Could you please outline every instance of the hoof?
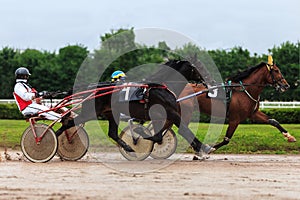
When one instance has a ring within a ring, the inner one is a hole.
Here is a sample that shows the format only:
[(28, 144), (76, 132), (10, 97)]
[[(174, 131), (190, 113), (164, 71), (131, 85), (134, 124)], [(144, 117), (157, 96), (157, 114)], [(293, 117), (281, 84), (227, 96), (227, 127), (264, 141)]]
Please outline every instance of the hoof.
[(288, 136), (288, 142), (296, 142), (296, 140), (294, 136), (290, 136), (289, 138)]
[(296, 142), (296, 141), (295, 137), (291, 135), (287, 132), (288, 133), (283, 133), (284, 137), (286, 137), (288, 142)]
[(118, 143), (119, 146), (123, 148), (126, 152), (135, 152), (130, 146), (123, 141), (124, 140), (119, 139), (117, 143)]
[(192, 160), (195, 160), (204, 161), (210, 158), (210, 156), (202, 152), (197, 152), (194, 156)]
[(205, 157), (201, 156), (197, 156), (195, 155), (192, 160), (203, 161), (205, 160)]
[(134, 129), (134, 133), (135, 132), (139, 135), (144, 139), (152, 141), (155, 143), (162, 144), (163, 142), (163, 138), (157, 134), (153, 136), (149, 135), (146, 133), (145, 132), (143, 128), (139, 127), (138, 127)]
[(204, 152), (204, 153), (209, 154), (216, 150), (215, 148), (208, 145), (206, 145), (202, 148)]
[(207, 154), (209, 154), (214, 151), (216, 150), (216, 149), (208, 145), (204, 145), (200, 148), (202, 149), (194, 154), (196, 154), (193, 158), (193, 160), (198, 160), (202, 161), (207, 159), (211, 157)]

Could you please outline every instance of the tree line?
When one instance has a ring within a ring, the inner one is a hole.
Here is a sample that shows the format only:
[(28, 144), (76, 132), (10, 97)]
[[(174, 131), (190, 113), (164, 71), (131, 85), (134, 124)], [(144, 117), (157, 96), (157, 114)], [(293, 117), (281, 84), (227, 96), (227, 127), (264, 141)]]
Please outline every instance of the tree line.
[[(113, 30), (100, 37), (100, 47), (92, 51), (82, 45), (69, 45), (59, 49), (57, 52), (44, 51), (33, 49), (28, 49), (22, 50), (9, 47), (3, 47), (0, 51), (0, 75), (1, 79), (0, 86), (1, 91), (0, 98), (13, 98), (12, 94), (15, 81), (15, 77), (14, 73), (17, 68), (22, 66), (28, 68), (32, 74), (29, 82), (39, 91), (45, 90), (50, 91), (64, 91), (73, 87), (75, 79), (83, 84), (83, 85), (100, 81), (109, 81), (111, 73), (116, 70), (121, 70), (127, 72), (136, 67), (141, 65), (145, 66), (141, 71), (137, 72), (136, 76), (141, 76), (141, 74), (150, 74), (153, 70), (152, 63), (163, 63), (166, 59), (183, 59), (187, 57), (197, 56), (201, 60), (207, 56), (211, 58), (222, 76), (223, 80), (239, 71), (251, 66), (257, 65), (262, 61), (267, 62), (267, 54), (259, 55), (255, 53), (251, 55), (250, 51), (241, 47), (236, 47), (226, 50), (221, 49), (211, 50), (205, 50), (193, 44), (189, 43), (180, 48), (172, 49), (163, 41), (154, 46), (148, 46), (136, 43), (133, 27), (130, 29), (125, 29)], [(277, 101), (300, 101), (300, 66), (299, 62), (300, 42), (294, 43), (288, 41), (267, 50), (273, 56), (274, 60), (291, 87), (286, 93), (278, 93), (272, 88), (266, 88), (261, 96), (261, 100)]]

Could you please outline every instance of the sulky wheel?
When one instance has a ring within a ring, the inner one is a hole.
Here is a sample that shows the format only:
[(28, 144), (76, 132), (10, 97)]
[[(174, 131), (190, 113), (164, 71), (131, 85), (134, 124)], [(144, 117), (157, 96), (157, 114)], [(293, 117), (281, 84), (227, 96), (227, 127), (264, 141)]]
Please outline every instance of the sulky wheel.
[(161, 144), (155, 143), (151, 154), (150, 155), (152, 158), (157, 159), (166, 159), (173, 155), (176, 150), (177, 146), (177, 139), (176, 135), (172, 129), (168, 129), (167, 131), (163, 133), (163, 139)]
[(36, 140), (34, 136), (34, 133), (30, 126), (23, 132), (21, 140), (21, 149), (25, 157), (32, 162), (47, 162), (53, 158), (56, 153), (58, 145), (57, 138), (52, 128), (48, 127), (48, 125), (44, 124), (43, 124), (38, 123), (34, 124), (34, 129), (37, 137), (39, 137), (45, 132), (44, 136), (43, 136), (39, 142), (36, 142)]
[(69, 129), (68, 129), (58, 137), (58, 148), (57, 152), (61, 159), (71, 161), (75, 161), (81, 159), (86, 153), (88, 149), (89, 145), (89, 139), (88, 135), (83, 127), (79, 126), (76, 126)]
[(151, 136), (151, 134), (149, 130), (143, 126), (139, 124), (134, 124), (132, 125), (127, 127), (123, 129), (120, 135), (120, 138), (132, 148), (135, 152), (129, 152), (125, 151), (122, 147), (119, 147), (120, 152), (127, 160), (134, 161), (140, 161), (146, 159), (150, 154), (153, 148), (153, 142), (150, 140), (144, 139), (141, 135), (141, 134)]

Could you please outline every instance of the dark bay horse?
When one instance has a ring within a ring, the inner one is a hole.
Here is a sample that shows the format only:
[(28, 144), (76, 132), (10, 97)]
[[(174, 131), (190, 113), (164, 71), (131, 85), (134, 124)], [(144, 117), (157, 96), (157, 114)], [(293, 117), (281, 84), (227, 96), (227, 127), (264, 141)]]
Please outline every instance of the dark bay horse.
[[(159, 121), (164, 120), (163, 127), (157, 128), (154, 122), (153, 124), (156, 133), (154, 136), (146, 138), (156, 142), (162, 142), (162, 134), (164, 130), (170, 127), (174, 124), (179, 128), (179, 132), (192, 146), (196, 153), (203, 151), (207, 153), (211, 152), (214, 149), (208, 145), (203, 145), (195, 136), (185, 123), (182, 123), (178, 105), (176, 101), (176, 96), (165, 86), (156, 82), (148, 82), (141, 85), (146, 85), (144, 93), (144, 97), (143, 101), (130, 101), (126, 104), (119, 102), (117, 95), (113, 96), (110, 92), (114, 90), (112, 87), (98, 92), (95, 95), (103, 93), (107, 93), (106, 95), (97, 97), (82, 103), (82, 108), (80, 114), (76, 117), (65, 122), (59, 130), (57, 130), (56, 135), (60, 135), (65, 130), (77, 124), (80, 124), (95, 119), (95, 116), (101, 116), (106, 118), (109, 122), (109, 126), (108, 135), (120, 146), (130, 153), (135, 151), (118, 136), (118, 128), (120, 115), (121, 113), (139, 120), (151, 121)], [(178, 80), (178, 74), (186, 80), (201, 81), (201, 75), (189, 61), (177, 61), (175, 62), (167, 62), (162, 70), (158, 71), (159, 76), (153, 76), (156, 77), (161, 77), (157, 80), (163, 83), (163, 80)], [(181, 91), (185, 86), (188, 81), (179, 81), (182, 83), (177, 87), (181, 87)], [(110, 86), (114, 86), (116, 84), (110, 84)], [(99, 85), (95, 87), (104, 87)]]
[[(182, 119), (187, 124), (190, 122), (191, 118), (190, 114), (193, 110), (196, 104), (201, 112), (212, 115), (212, 107), (215, 109), (220, 110), (220, 116), (215, 117), (227, 117), (229, 126), (228, 127), (223, 141), (213, 146), (216, 149), (228, 144), (239, 124), (247, 118), (274, 126), (287, 138), (289, 142), (294, 142), (297, 140), (274, 119), (272, 119), (259, 110), (259, 101), (260, 95), (265, 86), (271, 85), (281, 92), (286, 91), (290, 86), (284, 78), (276, 64), (263, 62), (256, 66), (239, 73), (235, 76), (230, 77), (227, 82), (231, 81), (232, 87), (227, 87), (231, 93), (231, 98), (227, 106), (225, 100), (221, 100), (216, 98), (211, 98), (207, 96), (207, 92), (197, 96), (193, 99), (189, 99), (181, 102), (181, 105), (187, 112), (182, 113)], [(182, 97), (186, 96), (195, 92), (204, 91), (208, 89), (202, 84), (188, 84), (185, 90), (181, 94)], [(218, 112), (213, 114), (218, 116)], [(221, 111), (225, 111), (225, 114)]]

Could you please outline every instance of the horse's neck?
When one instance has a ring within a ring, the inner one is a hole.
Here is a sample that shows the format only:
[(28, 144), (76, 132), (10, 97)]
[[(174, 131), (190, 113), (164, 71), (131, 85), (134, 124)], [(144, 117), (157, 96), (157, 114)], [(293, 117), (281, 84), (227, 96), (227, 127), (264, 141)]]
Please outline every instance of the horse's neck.
[(264, 76), (260, 70), (258, 70), (242, 81), (243, 84), (247, 86), (246, 89), (251, 95), (253, 97), (256, 99), (258, 99), (266, 84), (265, 75)]
[(180, 83), (172, 82), (174, 83), (170, 83), (168, 84), (167, 82), (167, 87), (174, 93), (175, 93), (176, 96), (179, 96), (183, 90), (185, 88), (186, 84), (185, 82), (178, 82)]

